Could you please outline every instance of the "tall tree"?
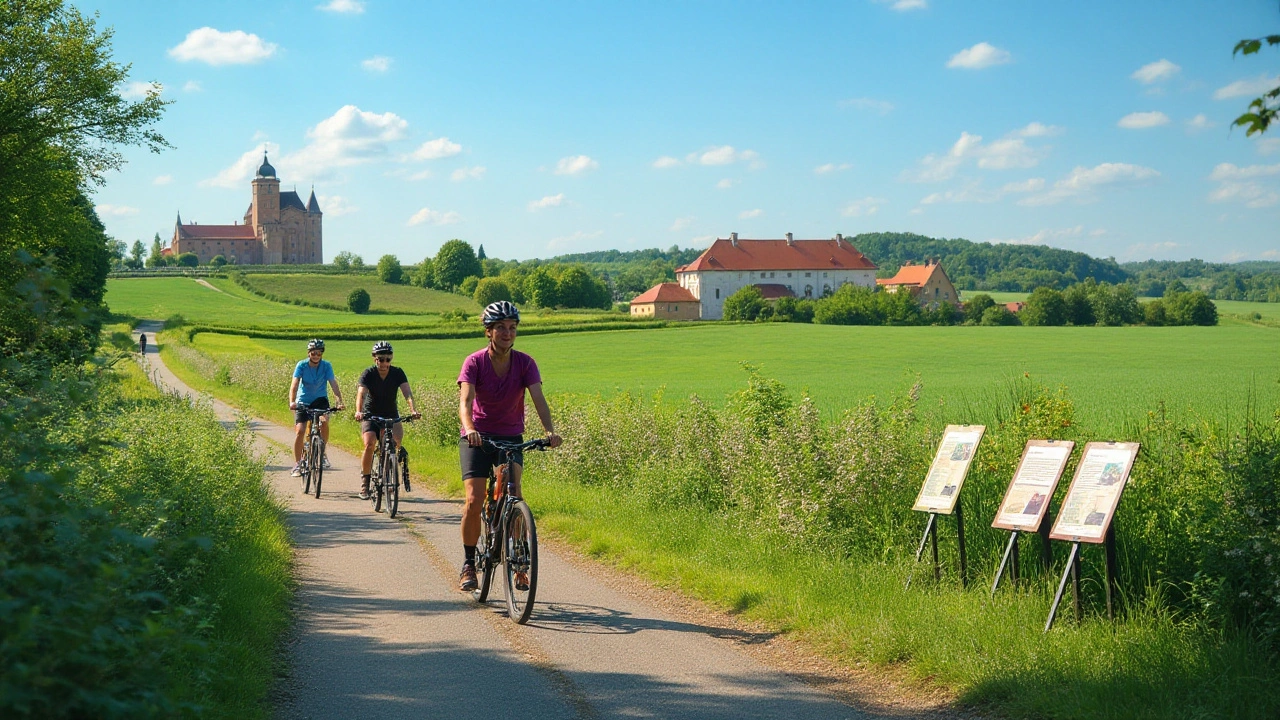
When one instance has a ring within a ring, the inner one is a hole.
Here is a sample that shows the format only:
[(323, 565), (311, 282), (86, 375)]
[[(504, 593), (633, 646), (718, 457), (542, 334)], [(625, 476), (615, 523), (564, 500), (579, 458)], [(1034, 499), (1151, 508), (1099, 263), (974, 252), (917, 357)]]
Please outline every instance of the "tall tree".
[(457, 288), (466, 277), (473, 276), (479, 277), (483, 272), (479, 261), (471, 245), (463, 240), (452, 239), (442, 245), (433, 262), (433, 271), (437, 286), (443, 289)]

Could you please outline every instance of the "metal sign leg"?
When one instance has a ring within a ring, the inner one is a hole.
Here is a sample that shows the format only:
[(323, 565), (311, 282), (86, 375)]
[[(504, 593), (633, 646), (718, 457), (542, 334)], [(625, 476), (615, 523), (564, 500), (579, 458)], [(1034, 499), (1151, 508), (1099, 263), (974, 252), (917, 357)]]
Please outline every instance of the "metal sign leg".
[(957, 534), (959, 554), (960, 576), (962, 587), (967, 589), (967, 573), (966, 550), (962, 506), (958, 501), (956, 507)]
[(992, 598), (996, 591), (1011, 557), (1016, 553), (1018, 531), (1012, 531), (994, 580), (991, 590)]
[(1109, 527), (1104, 544), (1106, 564), (1106, 599), (1108, 618), (1114, 622), (1115, 618), (1115, 607), (1113, 599), (1117, 584), (1117, 559), (1114, 524)]
[(935, 519), (932, 525), (930, 535), (930, 539), (932, 551), (932, 557), (934, 570), (935, 582), (940, 582), (941, 578), (941, 571), (939, 559), (937, 532), (937, 523)]
[(1074, 561), (1070, 564), (1071, 572), (1073, 601), (1075, 617), (1077, 624), (1082, 620), (1081, 593), (1081, 558), (1078, 549), (1074, 556)]
[[(936, 519), (936, 514), (930, 513), (925, 529), (915, 555), (915, 561), (917, 564), (921, 561), (926, 545), (934, 530)], [(915, 568), (913, 566), (906, 583), (905, 588), (909, 588), (913, 579)], [(935, 566), (936, 564), (936, 538), (935, 540)]]
[(1045, 633), (1049, 632), (1052, 627), (1069, 578), (1075, 569), (1079, 550), (1079, 543), (1073, 543), (1069, 555), (1068, 562), (1057, 589), (1044, 630)]

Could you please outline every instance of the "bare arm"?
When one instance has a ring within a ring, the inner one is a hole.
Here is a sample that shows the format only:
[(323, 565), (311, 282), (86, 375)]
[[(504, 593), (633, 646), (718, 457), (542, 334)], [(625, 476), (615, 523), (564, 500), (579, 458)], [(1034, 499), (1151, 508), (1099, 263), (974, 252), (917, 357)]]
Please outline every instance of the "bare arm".
[(300, 378), (294, 377), (292, 380), (288, 396), (289, 409), (296, 410), (296, 400), (297, 392), (300, 382)]
[(329, 383), (334, 392), (338, 407), (344, 406), (344, 402), (342, 398), (340, 387), (335, 377), (329, 380)]
[(400, 389), (403, 395), (406, 399), (409, 405), (410, 415), (417, 417), (419, 414), (415, 408), (414, 399), (409, 382), (405, 382), (400, 385)]
[(364, 400), (368, 389), (363, 385), (359, 385), (357, 391), (356, 410), (355, 417), (358, 421), (363, 419), (362, 409), (364, 406)]
[(470, 446), (475, 447), (479, 446), (481, 441), (480, 435), (474, 426), (472, 411), (473, 404), (475, 397), (475, 387), (472, 383), (460, 382), (459, 415), (461, 427), (467, 439)]
[(528, 386), (529, 393), (533, 402), (538, 416), (546, 433), (546, 437), (552, 448), (560, 445), (562, 441), (559, 435), (555, 432), (550, 409), (543, 392), (541, 382)]

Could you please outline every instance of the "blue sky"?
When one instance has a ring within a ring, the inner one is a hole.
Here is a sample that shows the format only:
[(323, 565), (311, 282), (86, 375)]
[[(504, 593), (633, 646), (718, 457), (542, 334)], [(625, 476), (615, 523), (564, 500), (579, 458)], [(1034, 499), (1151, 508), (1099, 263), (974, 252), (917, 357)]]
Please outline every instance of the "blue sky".
[(170, 106), (159, 129), (176, 147), (157, 156), (137, 151), (95, 196), (108, 232), (127, 241), (171, 236), (174, 217), (215, 225), (240, 219), (249, 200), (249, 180), (266, 146), (284, 187), (321, 197), (327, 260), (341, 250), (417, 262), (454, 236), (484, 246), (491, 256), (521, 259), (605, 248), (702, 247), (715, 236), (827, 238), (838, 232), (903, 231), (981, 241), (1041, 243), (1120, 259), (1280, 260), (1280, 129), (1260, 141), (1228, 126), (1253, 97), (1280, 80), (1280, 50), (1233, 58), (1231, 48), (1242, 38), (1280, 32), (1280, 6), (1273, 0), (1218, 2), (960, 2), (953, 0), (849, 0), (845, 2), (417, 3), (364, 0), (183, 3), (120, 0), (76, 5), (115, 29), (115, 57), (133, 64), (132, 81), (160, 83)]

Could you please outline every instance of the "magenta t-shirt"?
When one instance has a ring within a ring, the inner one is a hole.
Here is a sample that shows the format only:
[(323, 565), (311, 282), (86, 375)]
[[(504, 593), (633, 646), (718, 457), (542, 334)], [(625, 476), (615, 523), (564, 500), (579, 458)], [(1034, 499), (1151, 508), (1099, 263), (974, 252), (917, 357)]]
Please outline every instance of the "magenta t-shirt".
[(519, 435), (523, 433), (525, 416), (524, 397), (526, 388), (542, 382), (537, 365), (531, 356), (511, 349), (511, 364), (505, 377), (499, 378), (495, 373), (487, 347), (470, 355), (464, 360), (457, 383), (470, 383), (476, 390), (472, 408), (473, 419), (476, 430), (484, 434), (503, 435)]

